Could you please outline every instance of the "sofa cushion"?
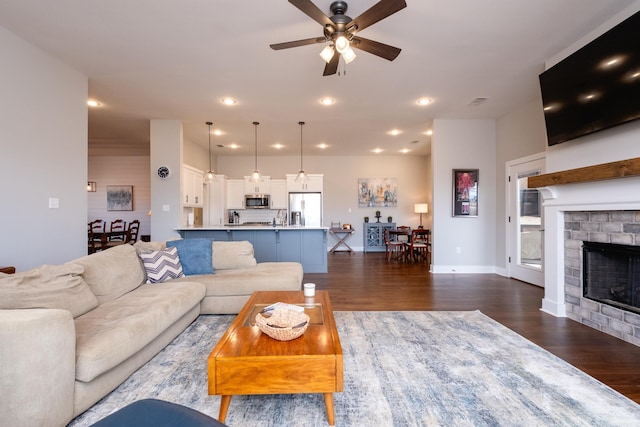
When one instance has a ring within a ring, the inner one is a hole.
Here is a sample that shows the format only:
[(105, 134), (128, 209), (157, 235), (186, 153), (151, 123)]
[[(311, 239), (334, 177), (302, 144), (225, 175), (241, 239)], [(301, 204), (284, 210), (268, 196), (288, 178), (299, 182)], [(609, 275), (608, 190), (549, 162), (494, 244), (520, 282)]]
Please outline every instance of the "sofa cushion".
[(214, 241), (212, 247), (212, 261), (214, 269), (219, 270), (240, 269), (255, 266), (257, 263), (254, 254), (253, 245), (248, 241), (238, 241), (230, 242)]
[(74, 318), (97, 307), (98, 301), (81, 275), (85, 269), (79, 264), (68, 263), (61, 265), (43, 265), (28, 271), (0, 277), (0, 309), (54, 308), (69, 310)]
[(185, 275), (187, 276), (199, 274), (213, 274), (214, 270), (212, 262), (212, 240), (205, 238), (190, 238), (186, 239), (168, 241), (166, 244), (168, 248), (173, 247), (177, 248), (181, 264)]
[(147, 283), (157, 283), (166, 281), (172, 279), (183, 277), (183, 269), (178, 252), (177, 248), (173, 247), (164, 250), (145, 253), (140, 253), (139, 255), (144, 265), (147, 277)]
[(133, 246), (138, 253), (142, 253), (162, 250), (166, 249), (166, 242), (151, 242), (137, 241)]
[(281, 290), (300, 290), (303, 277), (302, 264), (295, 262), (264, 262), (248, 268), (232, 270), (218, 270), (215, 275), (198, 275), (177, 279), (173, 282), (198, 282), (206, 285), (206, 297), (218, 296), (251, 295), (254, 291)]
[(73, 262), (84, 266), (83, 277), (97, 298), (100, 304), (113, 300), (141, 285), (145, 280), (145, 273), (141, 262), (137, 255), (136, 251), (130, 244), (121, 245), (74, 260)]
[(205, 294), (205, 287), (199, 283), (180, 283), (170, 281), (156, 284), (145, 284), (115, 300), (102, 304), (86, 314), (75, 319), (76, 333), (76, 379), (85, 382), (91, 381), (101, 374), (115, 367), (141, 350), (186, 313), (198, 305)]

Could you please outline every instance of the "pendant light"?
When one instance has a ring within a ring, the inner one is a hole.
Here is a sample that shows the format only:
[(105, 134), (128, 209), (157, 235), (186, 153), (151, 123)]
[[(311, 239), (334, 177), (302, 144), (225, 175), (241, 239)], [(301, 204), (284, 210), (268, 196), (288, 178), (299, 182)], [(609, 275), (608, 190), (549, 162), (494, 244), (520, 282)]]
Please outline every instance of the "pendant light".
[(296, 182), (305, 182), (309, 180), (309, 178), (305, 172), (303, 168), (303, 125), (306, 123), (302, 121), (298, 123), (300, 126), (300, 170), (297, 175), (295, 179)]
[(209, 170), (208, 170), (204, 173), (203, 178), (204, 183), (209, 184), (217, 180), (211, 164), (211, 128), (212, 122), (205, 122), (208, 126), (209, 130), (208, 129), (209, 137), (208, 151), (209, 161)]
[(255, 128), (255, 166), (253, 171), (251, 175), (251, 182), (258, 183), (262, 181), (262, 179), (259, 169), (258, 171), (257, 158), (258, 158), (257, 151), (257, 131), (258, 125), (261, 123), (257, 122), (253, 122), (253, 124)]

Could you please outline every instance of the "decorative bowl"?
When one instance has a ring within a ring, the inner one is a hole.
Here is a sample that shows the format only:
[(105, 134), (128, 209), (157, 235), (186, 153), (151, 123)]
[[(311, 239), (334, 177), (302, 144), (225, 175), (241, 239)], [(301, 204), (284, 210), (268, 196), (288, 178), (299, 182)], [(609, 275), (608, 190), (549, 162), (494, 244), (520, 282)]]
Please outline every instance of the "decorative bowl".
[(270, 317), (265, 314), (258, 313), (255, 318), (258, 328), (264, 333), (274, 339), (281, 341), (287, 341), (295, 339), (304, 334), (309, 324), (310, 319), (308, 315), (303, 312), (299, 312), (294, 310), (277, 308), (272, 313)]

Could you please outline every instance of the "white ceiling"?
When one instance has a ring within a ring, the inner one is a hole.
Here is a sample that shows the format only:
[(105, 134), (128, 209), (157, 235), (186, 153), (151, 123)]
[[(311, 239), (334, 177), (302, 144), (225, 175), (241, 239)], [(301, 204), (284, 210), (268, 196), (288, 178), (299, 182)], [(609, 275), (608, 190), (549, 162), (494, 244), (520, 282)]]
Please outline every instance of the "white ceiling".
[[(304, 154), (361, 155), (381, 147), (385, 154), (397, 154), (401, 148), (410, 148), (412, 154), (428, 154), (431, 140), (424, 133), (434, 118), (498, 118), (513, 108), (537, 97), (537, 76), (543, 69), (544, 62), (635, 1), (629, 0), (407, 0), (408, 7), (362, 31), (357, 35), (402, 48), (400, 55), (393, 63), (356, 49), (358, 56), (347, 68), (347, 74), (322, 77), (324, 62), (319, 56), (322, 44), (277, 51), (270, 49), (269, 44), (322, 36), (322, 27), (285, 0), (133, 0), (0, 0), (0, 24), (88, 76), (90, 97), (99, 100), (103, 106), (89, 112), (89, 139), (94, 144), (148, 143), (148, 119), (183, 119), (185, 138), (207, 147), (207, 120), (225, 133), (211, 138), (215, 154), (254, 154), (254, 121), (259, 121), (258, 137), (259, 155), (297, 155), (300, 151), (300, 121), (304, 121)], [(374, 4), (375, 0), (349, 0), (348, 15), (354, 18)], [(240, 101), (233, 107), (224, 107), (219, 100), (228, 95)], [(325, 95), (336, 99), (336, 105), (326, 108), (318, 102)], [(428, 107), (417, 106), (416, 99), (427, 96), (435, 101)], [(330, 0), (314, 0), (316, 5), (328, 15)], [(489, 100), (475, 108), (468, 104), (479, 96)], [(386, 134), (393, 128), (403, 131), (398, 137)], [(271, 147), (276, 141), (287, 146), (279, 151)], [(330, 146), (323, 152), (314, 146), (323, 142)], [(234, 142), (242, 147), (234, 151), (227, 147)]]

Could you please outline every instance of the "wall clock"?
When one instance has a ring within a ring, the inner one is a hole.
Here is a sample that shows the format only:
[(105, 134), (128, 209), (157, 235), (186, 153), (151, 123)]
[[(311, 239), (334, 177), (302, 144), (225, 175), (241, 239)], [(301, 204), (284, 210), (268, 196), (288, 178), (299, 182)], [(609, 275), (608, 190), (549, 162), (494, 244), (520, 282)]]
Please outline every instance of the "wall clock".
[(169, 177), (170, 173), (170, 171), (168, 167), (166, 166), (160, 166), (157, 171), (157, 175), (162, 179), (165, 179)]

